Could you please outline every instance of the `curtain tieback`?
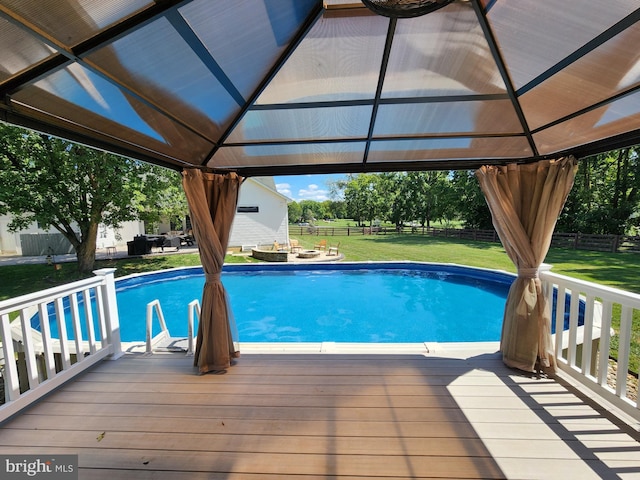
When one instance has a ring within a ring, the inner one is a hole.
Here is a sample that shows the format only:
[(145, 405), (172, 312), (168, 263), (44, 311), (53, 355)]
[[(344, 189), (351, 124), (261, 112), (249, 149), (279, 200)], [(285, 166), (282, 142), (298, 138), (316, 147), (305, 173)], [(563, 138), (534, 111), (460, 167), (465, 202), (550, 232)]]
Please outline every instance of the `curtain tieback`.
[(518, 271), (518, 277), (528, 279), (535, 279), (539, 278), (539, 271), (538, 267), (533, 267), (531, 268), (519, 268)]
[(205, 274), (205, 282), (208, 283), (221, 283), (221, 273), (209, 273)]

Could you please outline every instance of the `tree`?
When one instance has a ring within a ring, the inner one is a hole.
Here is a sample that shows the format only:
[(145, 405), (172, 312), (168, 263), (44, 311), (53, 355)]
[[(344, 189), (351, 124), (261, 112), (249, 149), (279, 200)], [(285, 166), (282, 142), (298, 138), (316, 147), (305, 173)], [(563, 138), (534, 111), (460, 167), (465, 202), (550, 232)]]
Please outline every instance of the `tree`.
[(637, 222), (640, 209), (640, 148), (632, 147), (609, 152), (584, 159), (580, 162), (573, 187), (558, 222), (558, 229), (564, 231), (598, 234), (616, 234), (621, 235), (631, 231)]
[(443, 192), (449, 188), (447, 183), (447, 173), (442, 171), (425, 171), (423, 172), (409, 172), (406, 176), (403, 186), (407, 191), (406, 195), (408, 202), (408, 213), (410, 216), (406, 219), (418, 220), (422, 226), (430, 227), (431, 221), (442, 219), (444, 208), (442, 207), (443, 199)]
[(302, 212), (302, 217), (303, 221), (308, 222), (313, 222), (319, 218), (323, 218), (323, 214), (321, 205), (317, 201), (311, 200), (301, 200), (299, 204)]
[(394, 224), (397, 228), (401, 226), (405, 220), (410, 219), (409, 209), (410, 199), (407, 195), (408, 193), (406, 188), (403, 188), (407, 175), (403, 172), (385, 173), (383, 178), (384, 192), (383, 194), (386, 200), (388, 207), (386, 220)]
[(360, 174), (351, 176), (344, 190), (344, 199), (346, 206), (348, 215), (362, 225), (364, 221), (368, 221), (370, 226), (375, 218), (384, 218), (388, 207), (381, 186), (381, 176), (374, 174)]
[(163, 168), (142, 164), (142, 168), (148, 168), (150, 173), (143, 173), (143, 187), (133, 192), (135, 196), (132, 206), (136, 208), (137, 212), (136, 218), (143, 221), (147, 224), (152, 223), (156, 224), (161, 221), (168, 221), (170, 225), (179, 225), (181, 230), (183, 220), (189, 213), (189, 209), (185, 194), (182, 186), (181, 177), (178, 173)]
[(36, 221), (43, 227), (51, 227), (58, 231), (69, 241), (76, 251), (79, 272), (90, 272), (94, 267), (98, 228), (99, 224), (117, 228), (122, 222), (135, 219), (150, 218), (182, 209), (187, 204), (173, 205), (179, 195), (181, 179), (178, 173), (137, 161), (102, 152), (56, 138), (6, 125), (0, 124), (0, 214), (11, 214), (13, 218), (9, 225), (10, 231), (17, 231)]
[(288, 209), (288, 219), (289, 223), (296, 223), (300, 221), (302, 216), (302, 209), (300, 205), (295, 201), (293, 201), (287, 205)]
[(453, 188), (456, 207), (458, 212), (458, 217), (463, 223), (466, 228), (489, 229), (493, 228), (491, 213), (485, 199), (474, 171), (470, 170), (468, 171), (455, 171), (451, 176), (450, 184)]

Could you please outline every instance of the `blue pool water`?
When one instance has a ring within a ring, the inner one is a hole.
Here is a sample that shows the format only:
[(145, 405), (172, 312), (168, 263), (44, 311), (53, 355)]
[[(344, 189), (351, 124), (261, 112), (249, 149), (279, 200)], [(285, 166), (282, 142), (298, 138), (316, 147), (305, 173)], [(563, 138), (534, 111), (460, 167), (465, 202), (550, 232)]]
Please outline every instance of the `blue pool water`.
[[(506, 273), (460, 266), (402, 262), (365, 264), (357, 263), (291, 265), (287, 264), (232, 265), (224, 266), (222, 278), (229, 295), (241, 342), (397, 342), (401, 343), (499, 341), (504, 305), (508, 290), (515, 277)], [(201, 297), (204, 278), (201, 267), (193, 267), (158, 272), (120, 279), (116, 283), (122, 340), (126, 342), (144, 341), (146, 334), (146, 304), (159, 298), (172, 337), (187, 336), (188, 303)], [(52, 336), (58, 337), (53, 305), (49, 307)], [(66, 320), (68, 336), (73, 340), (73, 329), (66, 299)], [(565, 330), (568, 326), (571, 297), (567, 294), (565, 298)], [(578, 325), (583, 323), (584, 302), (580, 300)], [(553, 296), (552, 330), (555, 324), (556, 291)], [(31, 320), (33, 328), (41, 328), (37, 313)], [(158, 322), (154, 319), (154, 335), (159, 333)], [(82, 318), (83, 337), (85, 326)]]
[[(229, 296), (241, 342), (406, 342), (499, 341), (505, 300), (514, 277), (507, 274), (463, 267), (426, 264), (344, 264), (334, 265), (226, 266), (221, 277)], [(117, 281), (117, 293), (123, 341), (139, 341), (145, 338), (146, 303), (159, 298), (172, 336), (187, 336), (187, 303), (201, 296), (204, 279), (201, 269), (183, 269)]]

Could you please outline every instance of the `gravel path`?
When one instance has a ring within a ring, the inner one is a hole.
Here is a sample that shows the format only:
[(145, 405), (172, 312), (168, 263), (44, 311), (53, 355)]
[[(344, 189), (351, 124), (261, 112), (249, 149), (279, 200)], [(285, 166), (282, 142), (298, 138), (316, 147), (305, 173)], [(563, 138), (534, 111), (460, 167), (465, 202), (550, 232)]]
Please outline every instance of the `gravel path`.
[[(626, 396), (633, 401), (637, 401), (638, 389), (638, 377), (627, 373), (627, 392)], [(608, 372), (607, 378), (609, 386), (615, 389), (615, 382), (617, 374), (617, 363), (614, 359), (609, 359)]]

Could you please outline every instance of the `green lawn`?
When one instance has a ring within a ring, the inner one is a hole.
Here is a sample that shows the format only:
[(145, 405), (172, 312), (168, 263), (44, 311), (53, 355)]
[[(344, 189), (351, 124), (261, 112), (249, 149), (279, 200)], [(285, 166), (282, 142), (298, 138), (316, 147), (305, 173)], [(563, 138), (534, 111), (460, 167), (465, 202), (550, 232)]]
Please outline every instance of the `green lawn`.
[[(312, 248), (319, 238), (326, 238), (329, 244), (340, 242), (340, 252), (345, 255), (345, 260), (354, 261), (366, 261), (403, 260), (445, 263), (449, 263), (504, 270), (515, 273), (515, 267), (506, 254), (501, 244), (414, 235), (406, 235), (386, 234), (388, 235), (327, 237), (305, 236), (296, 237), (305, 248)], [(551, 249), (545, 261), (553, 266), (553, 272), (640, 293), (640, 255), (627, 253), (618, 254), (566, 249)]]
[[(303, 247), (310, 249), (320, 238), (326, 238), (330, 246), (340, 242), (340, 251), (347, 261), (381, 261), (402, 260), (458, 264), (516, 272), (515, 268), (500, 244), (438, 238), (416, 235), (388, 235), (327, 237), (307, 236), (297, 237)], [(553, 272), (618, 288), (640, 294), (640, 255), (626, 253), (618, 254), (566, 249), (551, 249), (545, 261), (553, 265)], [(61, 271), (55, 271), (51, 266), (39, 265), (5, 266), (0, 268), (0, 300), (47, 288), (78, 279), (74, 263), (64, 264)], [(200, 265), (199, 254), (182, 254), (102, 261), (97, 262), (96, 268), (113, 267), (117, 269), (116, 276), (122, 276), (134, 273), (152, 271), (183, 266)], [(634, 314), (632, 352), (632, 371), (638, 372), (640, 357), (640, 311), (636, 310)], [(227, 256), (227, 263), (256, 262), (251, 257)], [(614, 329), (619, 325), (614, 317)]]
[[(323, 227), (357, 227), (357, 222), (352, 219), (336, 219), (331, 221), (319, 220), (313, 222), (314, 226)], [(462, 228), (462, 223), (459, 221), (455, 221), (451, 223), (447, 224), (438, 220), (437, 222), (431, 222), (430, 226), (436, 228)], [(383, 222), (379, 225), (386, 228), (395, 229), (395, 224), (387, 222)], [(368, 221), (365, 226), (369, 226)], [(293, 224), (292, 226), (297, 226), (297, 224)]]

